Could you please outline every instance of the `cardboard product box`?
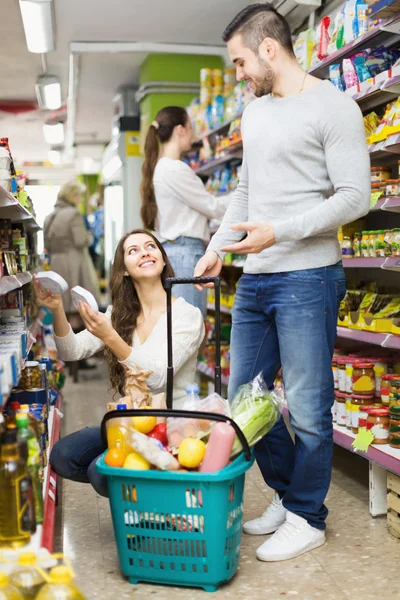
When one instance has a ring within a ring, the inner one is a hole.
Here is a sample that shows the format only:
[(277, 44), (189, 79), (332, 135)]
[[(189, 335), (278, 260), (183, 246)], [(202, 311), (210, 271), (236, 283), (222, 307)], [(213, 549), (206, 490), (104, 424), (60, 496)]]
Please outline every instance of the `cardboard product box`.
[(357, 312), (351, 312), (349, 316), (350, 320), (349, 328), (365, 331), (385, 333), (392, 333), (392, 319), (377, 319), (371, 314)]

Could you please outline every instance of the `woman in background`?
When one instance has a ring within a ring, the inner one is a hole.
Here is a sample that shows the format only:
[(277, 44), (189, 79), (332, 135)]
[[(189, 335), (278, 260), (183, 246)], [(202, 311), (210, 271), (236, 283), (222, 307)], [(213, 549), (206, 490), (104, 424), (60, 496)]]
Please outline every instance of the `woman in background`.
[[(190, 119), (185, 109), (172, 106), (163, 108), (157, 115), (150, 127), (145, 140), (145, 158), (142, 170), (143, 176), (141, 187), (142, 204), (141, 215), (145, 228), (154, 231), (164, 246), (177, 277), (192, 277), (197, 261), (203, 256), (210, 237), (208, 220), (212, 218), (222, 218), (228, 205), (229, 196), (218, 198), (207, 192), (201, 180), (187, 164), (181, 160), (182, 154), (191, 148), (193, 135)], [(174, 293), (200, 309), (205, 318), (207, 303), (206, 294), (199, 292), (192, 286), (174, 286)]]
[[(72, 181), (63, 185), (60, 189), (53, 212), (46, 217), (44, 224), (44, 245), (50, 256), (51, 270), (57, 273), (65, 279), (70, 289), (78, 285), (86, 289), (92, 293), (99, 303), (100, 291), (96, 272), (88, 250), (93, 240), (92, 234), (88, 231), (83, 217), (78, 208), (82, 201), (82, 197), (85, 187), (77, 181)], [(65, 310), (74, 331), (78, 332), (82, 330), (82, 321), (78, 312), (72, 304), (70, 292), (68, 290), (63, 296), (63, 302)], [(76, 368), (85, 369), (96, 368), (85, 360), (70, 365), (76, 382), (78, 378)]]

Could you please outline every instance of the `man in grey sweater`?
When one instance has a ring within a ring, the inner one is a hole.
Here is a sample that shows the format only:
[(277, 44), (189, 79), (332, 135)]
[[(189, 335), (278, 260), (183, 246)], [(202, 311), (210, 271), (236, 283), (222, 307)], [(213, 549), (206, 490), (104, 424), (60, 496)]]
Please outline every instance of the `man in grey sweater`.
[(244, 525), (244, 532), (255, 535), (275, 534), (257, 549), (257, 558), (266, 561), (288, 560), (325, 543), (325, 521), (328, 511), (324, 504), (331, 478), (333, 439), (331, 408), (335, 398), (331, 362), (335, 340), (338, 308), (346, 287), (337, 235), (338, 227), (365, 215), (369, 211), (370, 188), (370, 165), (361, 111), (354, 102), (328, 82), (312, 77), (302, 70), (295, 58), (288, 23), (268, 4), (253, 4), (239, 13), (225, 31), (224, 36), (231, 58), (236, 65), (238, 78), (249, 82), (258, 98), (245, 109), (242, 120), (244, 154), (241, 180), (219, 229), (196, 268), (195, 275), (219, 275), (225, 252), (249, 255), (237, 291), (232, 318), (230, 399), (242, 383), (250, 382), (261, 370), (270, 388), (281, 365), (294, 436), (293, 442), (282, 419), (256, 447), (257, 461), (266, 482), (275, 492), (273, 502), (261, 517)]

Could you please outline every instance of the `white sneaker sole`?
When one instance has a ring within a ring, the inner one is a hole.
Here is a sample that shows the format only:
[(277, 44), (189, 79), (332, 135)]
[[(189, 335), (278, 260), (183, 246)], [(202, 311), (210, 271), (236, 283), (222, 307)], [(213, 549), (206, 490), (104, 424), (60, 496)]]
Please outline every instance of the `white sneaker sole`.
[(285, 521), (282, 521), (281, 523), (273, 527), (267, 528), (268, 529), (263, 529), (253, 530), (250, 525), (250, 527), (245, 524), (243, 526), (243, 532), (248, 535), (257, 536), (259, 536), (268, 535), (276, 532), (279, 528)]
[(258, 560), (265, 562), (275, 562), (289, 560), (296, 558), (301, 555), (317, 548), (324, 545), (327, 542), (325, 537), (322, 539), (317, 540), (311, 543), (304, 548), (298, 552), (294, 551), (291, 553), (283, 555), (276, 554), (272, 557), (267, 558), (262, 556), (261, 553), (256, 552), (256, 556)]

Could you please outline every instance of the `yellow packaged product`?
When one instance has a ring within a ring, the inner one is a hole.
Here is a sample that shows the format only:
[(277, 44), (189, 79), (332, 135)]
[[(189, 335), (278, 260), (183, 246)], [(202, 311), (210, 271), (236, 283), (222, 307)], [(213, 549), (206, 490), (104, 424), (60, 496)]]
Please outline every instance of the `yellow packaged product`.
[(373, 113), (370, 113), (364, 117), (364, 123), (367, 139), (368, 142), (368, 137), (372, 135), (376, 130), (378, 127), (380, 123), (380, 119), (376, 113), (372, 112)]
[(390, 318), (397, 314), (400, 310), (400, 297), (394, 297), (383, 309), (376, 313), (374, 315), (375, 318)]
[[(395, 132), (391, 130), (395, 120), (398, 108), (398, 101), (388, 104), (383, 117), (374, 133), (367, 138), (367, 143), (372, 144), (385, 140), (390, 135)], [(399, 129), (400, 132), (400, 126)]]

